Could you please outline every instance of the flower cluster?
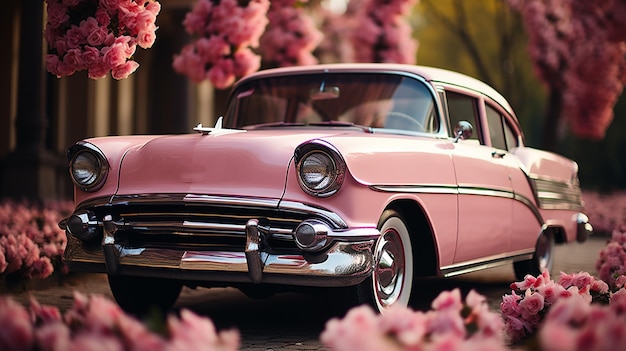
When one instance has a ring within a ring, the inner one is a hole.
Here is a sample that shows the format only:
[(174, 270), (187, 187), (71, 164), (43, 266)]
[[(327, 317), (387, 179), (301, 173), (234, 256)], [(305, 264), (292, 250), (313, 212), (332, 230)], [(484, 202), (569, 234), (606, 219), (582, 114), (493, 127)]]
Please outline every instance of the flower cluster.
[(269, 24), (265, 32), (261, 37), (259, 51), (263, 58), (264, 65), (271, 67), (278, 67), (316, 64), (317, 60), (312, 54), (313, 51), (321, 41), (323, 37), (322, 33), (316, 29), (315, 25), (310, 17), (305, 14), (302, 7), (296, 7), (297, 0), (272, 0), (268, 15)]
[(412, 29), (404, 17), (416, 2), (416, 0), (361, 0), (362, 7), (356, 15), (356, 19), (351, 38), (353, 42), (355, 61), (360, 62), (407, 63), (413, 65), (416, 61), (417, 43), (412, 37)]
[(617, 283), (618, 278), (626, 274), (626, 225), (623, 225), (614, 230), (611, 239), (604, 248), (600, 251), (599, 256), (596, 262), (596, 269), (598, 272), (600, 278), (604, 281), (614, 290), (618, 288)]
[(64, 232), (58, 228), (57, 224), (63, 215), (70, 212), (71, 202), (61, 202), (43, 207), (30, 204), (25, 202), (19, 203), (10, 200), (0, 201), (0, 275), (22, 278), (44, 278), (52, 274), (56, 266), (64, 270), (61, 259), (67, 240)]
[(583, 196), (585, 207), (585, 211), (593, 225), (594, 233), (601, 235), (611, 235), (614, 229), (626, 224), (626, 193), (622, 191), (617, 191), (610, 194), (606, 194), (590, 191), (584, 191)]
[(577, 295), (557, 301), (551, 308), (546, 317), (541, 329), (538, 334), (538, 339), (543, 351), (572, 351), (576, 350), (593, 351), (605, 351), (626, 350), (626, 290), (622, 289), (613, 295), (609, 305), (587, 304), (582, 296)]
[(199, 316), (188, 310), (182, 310), (179, 317), (170, 316), (167, 321), (167, 329), (169, 337), (165, 338), (147, 329), (145, 325), (133, 317), (124, 313), (118, 305), (103, 296), (95, 295), (89, 297), (75, 293), (73, 307), (62, 315), (56, 307), (41, 305), (33, 298), (29, 310), (8, 297), (0, 297), (0, 340), (0, 350), (153, 350), (157, 351), (192, 350), (192, 349), (230, 351), (239, 349), (239, 333), (233, 330), (217, 331), (214, 325), (209, 319)]
[(251, 50), (259, 45), (259, 39), (268, 21), (266, 15), (270, 5), (268, 0), (199, 0), (194, 7), (186, 16), (183, 22), (186, 32), (194, 38), (191, 43), (184, 46), (179, 54), (174, 56), (173, 67), (176, 72), (183, 74), (196, 83), (202, 82), (207, 79), (218, 89), (225, 89), (232, 85), (237, 78), (250, 74), (260, 68), (260, 57)]
[(505, 331), (514, 343), (526, 337), (533, 336), (538, 330), (551, 306), (561, 299), (579, 295), (587, 305), (593, 302), (608, 303), (610, 294), (608, 285), (601, 280), (596, 279), (586, 272), (567, 274), (562, 272), (558, 282), (551, 279), (548, 271), (544, 271), (540, 276), (527, 275), (523, 281), (511, 284), (512, 293), (503, 296), (501, 307), (502, 315), (505, 322)]
[(87, 70), (89, 78), (96, 79), (104, 78), (110, 71), (114, 79), (125, 79), (138, 68), (139, 64), (131, 59), (136, 49), (137, 45), (145, 49), (150, 48), (155, 41), (156, 17), (162, 8), (156, 0), (45, 0), (47, 5), (47, 20), (45, 36), (50, 48), (50, 53), (46, 55), (46, 67), (49, 72), (59, 77), (71, 75), (77, 71)]
[(361, 350), (359, 351), (400, 350), (505, 350), (502, 333), (502, 321), (499, 314), (489, 311), (484, 297), (472, 290), (462, 302), (460, 290), (456, 289), (451, 291), (443, 291), (432, 303), (432, 310), (425, 312), (411, 310), (407, 308), (396, 307), (378, 316), (370, 307), (362, 306), (351, 309), (343, 319), (330, 319), (320, 337), (323, 344), (333, 350), (340, 351)]

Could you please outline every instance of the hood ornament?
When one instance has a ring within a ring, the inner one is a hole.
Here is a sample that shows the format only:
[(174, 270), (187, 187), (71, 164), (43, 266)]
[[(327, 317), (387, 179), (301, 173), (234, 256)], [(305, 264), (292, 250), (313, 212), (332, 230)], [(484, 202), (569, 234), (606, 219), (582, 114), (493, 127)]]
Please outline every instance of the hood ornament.
[(200, 122), (195, 128), (194, 126), (193, 130), (202, 134), (202, 135), (206, 135), (211, 134), (216, 135), (229, 134), (234, 133), (245, 132), (245, 130), (239, 129), (234, 129), (222, 128), (223, 116), (219, 116), (217, 120), (214, 127), (204, 127)]

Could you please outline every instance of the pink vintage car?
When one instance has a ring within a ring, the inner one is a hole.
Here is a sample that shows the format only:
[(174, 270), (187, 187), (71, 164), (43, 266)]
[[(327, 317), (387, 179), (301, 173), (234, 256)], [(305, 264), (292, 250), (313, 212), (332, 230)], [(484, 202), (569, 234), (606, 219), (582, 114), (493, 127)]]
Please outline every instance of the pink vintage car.
[(75, 185), (75, 213), (59, 224), (69, 234), (64, 258), (72, 271), (107, 272), (114, 297), (124, 309), (140, 312), (154, 305), (167, 308), (175, 302), (183, 286), (233, 286), (252, 296), (263, 295), (284, 287), (343, 287), (353, 292), (355, 302), (368, 302), (381, 312), (395, 304), (408, 305), (418, 277), (455, 275), (512, 262), (518, 277), (552, 268), (554, 244), (585, 240), (593, 230), (584, 214), (576, 162), (554, 154), (526, 147), (518, 121), (506, 100), (491, 87), (466, 75), (429, 67), (377, 64), (338, 64), (261, 71), (239, 81), (231, 92), (227, 113), (211, 129), (200, 125), (189, 135), (103, 137), (81, 141), (68, 149), (70, 173)]

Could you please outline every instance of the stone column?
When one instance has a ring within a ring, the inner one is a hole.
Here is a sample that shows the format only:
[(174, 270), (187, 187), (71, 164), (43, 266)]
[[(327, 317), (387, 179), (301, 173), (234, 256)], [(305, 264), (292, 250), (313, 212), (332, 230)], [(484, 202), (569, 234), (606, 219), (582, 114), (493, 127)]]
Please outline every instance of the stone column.
[(57, 170), (62, 162), (62, 158), (49, 151), (46, 144), (48, 121), (45, 110), (46, 94), (43, 41), (44, 4), (42, 0), (20, 0), (20, 15), (18, 87), (16, 122), (16, 148), (0, 163), (1, 169), (0, 197), (27, 198), (33, 200), (55, 199), (59, 196), (57, 186)]

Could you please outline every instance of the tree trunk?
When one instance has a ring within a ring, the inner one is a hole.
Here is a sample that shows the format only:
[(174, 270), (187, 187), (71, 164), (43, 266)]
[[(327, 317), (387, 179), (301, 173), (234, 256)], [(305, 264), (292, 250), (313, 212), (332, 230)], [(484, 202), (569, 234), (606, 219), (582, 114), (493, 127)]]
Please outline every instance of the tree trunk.
[(549, 99), (546, 111), (546, 115), (544, 117), (544, 123), (541, 142), (541, 148), (548, 151), (556, 152), (559, 144), (558, 129), (560, 123), (562, 111), (563, 99), (560, 89), (550, 88), (549, 95)]

